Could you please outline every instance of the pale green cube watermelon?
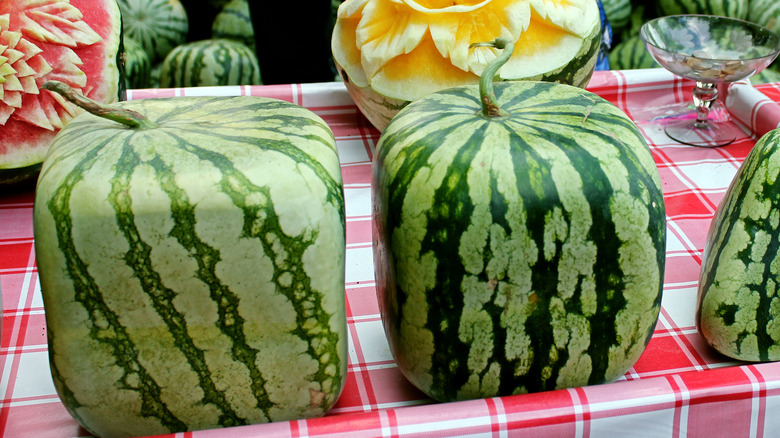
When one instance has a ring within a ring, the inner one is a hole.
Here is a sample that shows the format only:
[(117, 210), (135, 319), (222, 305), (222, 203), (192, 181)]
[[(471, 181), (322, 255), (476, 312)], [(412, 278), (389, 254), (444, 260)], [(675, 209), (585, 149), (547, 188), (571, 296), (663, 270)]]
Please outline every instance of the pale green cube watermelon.
[(35, 247), (48, 328), (50, 364), (54, 382), (63, 404), (84, 428), (99, 436), (141, 436), (321, 416), (335, 403), (344, 385), (348, 358), (344, 291), (345, 253), (345, 210), (340, 167), (333, 134), (323, 120), (301, 107), (277, 100), (252, 97), (218, 98), (202, 97), (124, 102), (120, 107), (141, 113), (155, 126), (130, 128), (86, 113), (72, 121), (55, 140), (45, 160), (37, 188), (34, 215)]

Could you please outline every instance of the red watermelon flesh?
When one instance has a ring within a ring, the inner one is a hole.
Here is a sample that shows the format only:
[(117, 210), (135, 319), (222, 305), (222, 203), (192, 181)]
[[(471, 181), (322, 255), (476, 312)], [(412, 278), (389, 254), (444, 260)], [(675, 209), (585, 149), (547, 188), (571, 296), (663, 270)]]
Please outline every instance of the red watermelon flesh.
[(60, 80), (96, 101), (108, 103), (122, 99), (124, 92), (123, 80), (118, 56), (121, 50), (121, 22), (119, 8), (115, 0), (1, 0), (0, 5), (0, 185), (13, 183), (35, 176), (51, 141), (64, 124), (81, 111), (54, 93), (39, 89), (46, 80)]

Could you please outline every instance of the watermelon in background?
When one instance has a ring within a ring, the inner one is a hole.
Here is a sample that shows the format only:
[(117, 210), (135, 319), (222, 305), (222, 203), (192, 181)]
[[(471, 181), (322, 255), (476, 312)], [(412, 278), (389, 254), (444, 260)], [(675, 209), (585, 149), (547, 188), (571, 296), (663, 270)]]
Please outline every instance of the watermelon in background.
[(776, 66), (776, 61), (774, 64), (755, 75), (751, 76), (749, 79), (752, 84), (775, 83), (780, 83), (780, 72)]
[(117, 0), (122, 14), (124, 35), (137, 40), (142, 46), (152, 62), (161, 61), (174, 47), (185, 42), (189, 27), (187, 11), (179, 0)]
[(0, 95), (0, 185), (11, 185), (33, 181), (51, 141), (59, 130), (80, 111), (60, 97), (38, 89), (47, 79), (56, 78), (81, 91), (93, 99), (102, 102), (114, 102), (124, 98), (125, 84), (120, 56), (121, 38), (120, 12), (114, 0), (44, 0), (33, 2), (22, 0), (2, 0), (0, 4)]
[(261, 74), (255, 52), (245, 45), (237, 41), (225, 39), (207, 39), (183, 44), (178, 46), (168, 54), (162, 64), (160, 75), (160, 86), (164, 88), (171, 87), (187, 87), (241, 85), (261, 85)]
[(655, 10), (654, 5), (643, 2), (639, 2), (636, 0), (631, 0), (629, 10), (629, 14), (626, 23), (619, 27), (613, 27), (613, 39), (612, 50), (624, 40), (630, 38), (639, 34), (641, 27), (645, 22), (657, 17)]
[(632, 10), (632, 0), (599, 0), (603, 5), (603, 9), (606, 17), (614, 33), (622, 33), (629, 23)]
[(660, 66), (651, 55), (638, 35), (634, 35), (622, 40), (610, 50), (609, 59), (610, 65), (612, 69), (630, 69), (653, 68), (660, 68)]
[(748, 20), (761, 25), (771, 30), (776, 33), (780, 34), (780, 1), (776, 0), (751, 0), (749, 1), (747, 18)]
[(749, 0), (656, 0), (656, 12), (658, 16), (662, 16), (684, 14), (693, 14), (716, 15), (740, 19), (744, 19), (747, 17)]
[(229, 3), (225, 4), (215, 18), (212, 24), (212, 33), (211, 38), (230, 39), (238, 41), (244, 44), (255, 52), (255, 40), (248, 0), (231, 0)]
[(151, 84), (151, 60), (141, 44), (132, 38), (125, 36), (123, 39), (124, 52), (123, 56), (126, 81), (128, 89), (148, 88)]

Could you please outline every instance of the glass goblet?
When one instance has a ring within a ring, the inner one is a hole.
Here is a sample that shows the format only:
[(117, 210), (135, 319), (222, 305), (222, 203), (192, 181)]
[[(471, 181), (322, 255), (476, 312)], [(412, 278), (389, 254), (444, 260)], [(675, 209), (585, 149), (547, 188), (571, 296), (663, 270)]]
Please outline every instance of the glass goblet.
[(707, 15), (673, 15), (657, 18), (647, 22), (640, 28), (640, 37), (653, 58), (664, 68), (677, 75), (696, 82), (693, 92), (693, 102), (696, 109), (696, 118), (668, 124), (664, 130), (670, 138), (684, 144), (706, 147), (722, 146), (733, 142), (740, 132), (737, 126), (727, 121), (720, 122), (709, 120), (709, 113), (718, 96), (718, 84), (741, 80), (761, 71), (774, 61), (780, 51), (780, 37), (771, 31), (757, 24), (733, 18)]

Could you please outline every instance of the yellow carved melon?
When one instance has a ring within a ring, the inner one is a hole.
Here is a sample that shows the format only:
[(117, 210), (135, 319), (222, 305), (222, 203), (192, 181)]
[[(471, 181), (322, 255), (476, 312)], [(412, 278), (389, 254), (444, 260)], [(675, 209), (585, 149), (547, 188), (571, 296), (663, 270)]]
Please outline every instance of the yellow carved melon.
[(484, 67), (499, 54), (496, 49), (485, 47), (470, 48), (470, 44), (494, 40), (498, 37), (508, 38), (516, 44), (511, 60), (499, 71), (500, 80), (541, 80), (564, 83), (584, 87), (595, 69), (600, 41), (600, 20), (597, 0), (346, 0), (339, 8), (332, 38), (333, 59), (357, 106), (380, 131), (401, 107), (430, 93), (454, 86), (477, 83)]

